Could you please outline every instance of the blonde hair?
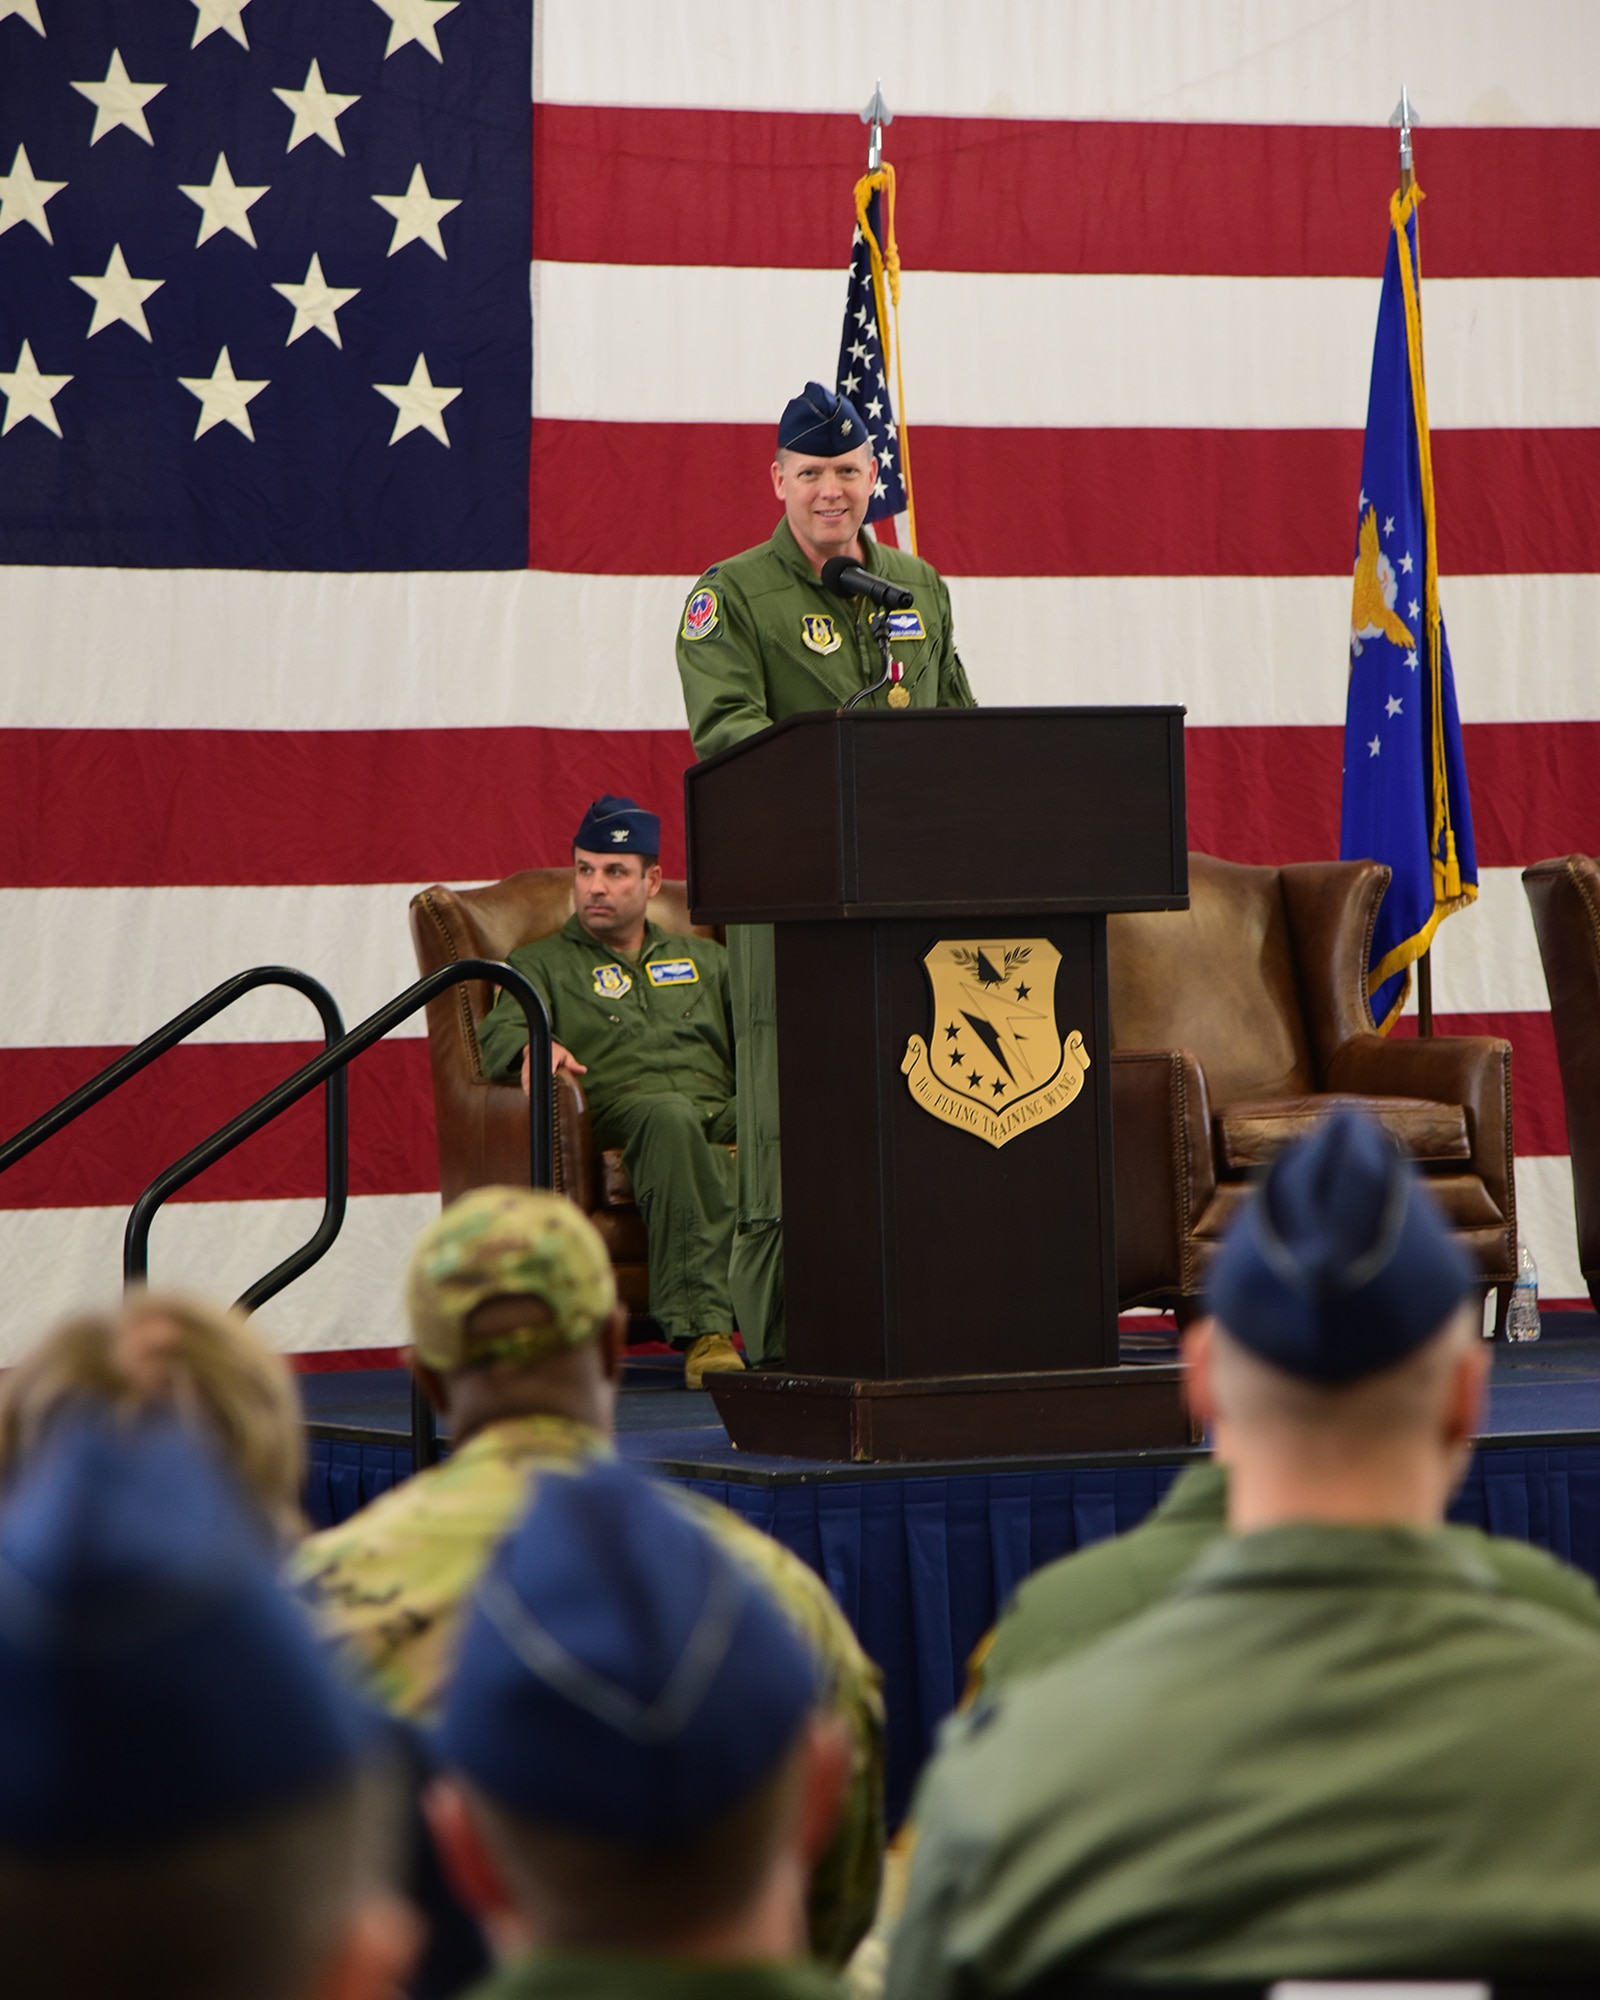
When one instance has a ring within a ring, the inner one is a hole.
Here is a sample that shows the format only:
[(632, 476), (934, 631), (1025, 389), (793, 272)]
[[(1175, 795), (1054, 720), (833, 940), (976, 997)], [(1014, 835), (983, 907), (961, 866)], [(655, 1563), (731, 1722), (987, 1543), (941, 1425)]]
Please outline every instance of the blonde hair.
[(282, 1539), (296, 1541), (306, 1529), (300, 1499), (306, 1473), (300, 1402), (289, 1366), (240, 1312), (182, 1292), (135, 1291), (113, 1312), (77, 1314), (57, 1326), (0, 1379), (0, 1488), (11, 1483), (53, 1423), (68, 1408), (92, 1402), (122, 1415), (165, 1409), (220, 1448), (224, 1461)]

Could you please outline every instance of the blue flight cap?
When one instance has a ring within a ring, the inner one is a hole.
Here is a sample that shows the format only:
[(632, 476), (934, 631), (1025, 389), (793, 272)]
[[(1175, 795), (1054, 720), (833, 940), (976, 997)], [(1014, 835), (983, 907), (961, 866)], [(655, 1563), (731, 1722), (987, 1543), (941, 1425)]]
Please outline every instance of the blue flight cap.
[(694, 1838), (777, 1770), (819, 1695), (813, 1654), (776, 1604), (689, 1515), (646, 1478), (613, 1462), (541, 1481), (531, 1511), (501, 1547), (473, 1603), (436, 1743), (440, 1758), (505, 1807), (530, 1820), (635, 1848)]
[(656, 857), (660, 852), (660, 818), (629, 799), (608, 794), (590, 803), (574, 839), (574, 847), (590, 852), (633, 853)]
[(1278, 1157), (1228, 1233), (1208, 1279), (1208, 1305), (1228, 1334), (1260, 1358), (1302, 1379), (1329, 1384), (1349, 1383), (1397, 1364), (1441, 1330), (1475, 1282), (1475, 1271), (1416, 1172), (1372, 1118), (1345, 1107)]
[(870, 443), (870, 432), (855, 407), (846, 397), (809, 381), (801, 394), (786, 405), (778, 427), (777, 448), (794, 450), (816, 457), (839, 457)]
[(65, 1419), (24, 1467), (0, 1514), (0, 1847), (37, 1855), (114, 1852), (207, 1833), (256, 1816), (351, 1773), (365, 1755), (376, 1725), (334, 1678), (301, 1607), (278, 1582), (273, 1551), (221, 1471), (198, 1444), (170, 1419), (114, 1423), (85, 1414)]

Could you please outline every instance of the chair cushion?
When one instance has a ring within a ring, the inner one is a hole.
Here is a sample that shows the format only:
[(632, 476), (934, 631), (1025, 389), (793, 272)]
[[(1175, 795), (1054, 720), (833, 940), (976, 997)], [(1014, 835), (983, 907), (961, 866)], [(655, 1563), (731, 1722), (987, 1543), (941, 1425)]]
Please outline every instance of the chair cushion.
[(1269, 1163), (1287, 1144), (1304, 1136), (1336, 1108), (1351, 1107), (1373, 1116), (1407, 1154), (1422, 1163), (1470, 1161), (1471, 1147), (1463, 1106), (1413, 1098), (1359, 1096), (1351, 1094), (1314, 1094), (1232, 1103), (1215, 1114), (1219, 1164), (1224, 1172), (1245, 1172)]

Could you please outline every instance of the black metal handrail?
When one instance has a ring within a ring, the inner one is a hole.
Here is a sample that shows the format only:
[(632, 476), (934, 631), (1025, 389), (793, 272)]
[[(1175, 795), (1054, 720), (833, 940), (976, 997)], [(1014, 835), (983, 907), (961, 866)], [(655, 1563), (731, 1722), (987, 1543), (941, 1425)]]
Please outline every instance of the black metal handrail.
[[(124, 1267), (127, 1277), (140, 1279), (147, 1269), (149, 1232), (157, 1211), (171, 1195), (234, 1149), (327, 1079), (342, 1075), (349, 1063), (449, 987), (474, 978), (489, 981), (512, 995), (527, 1018), (530, 1046), (530, 1185), (547, 1188), (553, 1181), (553, 1093), (550, 1076), (552, 1030), (542, 998), (524, 975), (506, 963), (473, 958), (435, 969), (339, 1038), (157, 1176), (135, 1200), (125, 1232)], [(342, 1202), (339, 1217), (330, 1230), (325, 1224), (304, 1244), (241, 1294), (239, 1305), (250, 1312), (318, 1261), (337, 1235), (343, 1216)]]
[[(337, 1044), (345, 1033), (341, 1012), (325, 984), (293, 967), (269, 965), (249, 969), (224, 981), (67, 1096), (0, 1146), (0, 1174), (11, 1167), (249, 992), (272, 984), (300, 992), (315, 1004), (323, 1025), (325, 1050)], [(338, 1234), (347, 1202), (348, 1174), (347, 1078), (342, 1065), (326, 1075), (324, 1122), (325, 1180), (323, 1217), (311, 1242), (320, 1246), (307, 1261), (312, 1263)], [(142, 1239), (137, 1264), (129, 1263), (130, 1252), (125, 1238), (124, 1282), (144, 1279), (147, 1269), (146, 1243)]]

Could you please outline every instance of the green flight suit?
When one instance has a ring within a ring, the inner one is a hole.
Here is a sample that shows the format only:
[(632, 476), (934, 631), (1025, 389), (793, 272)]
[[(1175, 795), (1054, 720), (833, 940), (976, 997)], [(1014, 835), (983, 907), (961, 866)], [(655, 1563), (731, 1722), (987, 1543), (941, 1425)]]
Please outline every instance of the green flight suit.
[[(970, 1684), (987, 1690), (1075, 1653), (1167, 1597), (1205, 1548), (1226, 1533), (1227, 1474), (1224, 1468), (1209, 1459), (1184, 1468), (1156, 1510), (1134, 1529), (1041, 1567), (1018, 1588), (990, 1638), (975, 1654)], [(1449, 1525), (1442, 1533), (1481, 1554), (1506, 1592), (1600, 1629), (1600, 1594), (1588, 1576), (1528, 1543)]]
[(1081, 1652), (999, 1689), (950, 1726), (918, 1799), (919, 1839), (888, 1977), (889, 2000), (1014, 1993), (1044, 1974), (1063, 1980), (1263, 1980), (1301, 1976), (1554, 1974), (1600, 1963), (1600, 1633), (1507, 1591), (1473, 1537), (1398, 1527), (1295, 1524), (1213, 1540), (1170, 1597)]
[[(629, 958), (591, 937), (574, 914), (558, 933), (512, 951), (508, 961), (530, 979), (548, 1007), (554, 1035), (588, 1071), (581, 1079), (598, 1147), (621, 1149), (644, 1217), (649, 1247), (650, 1311), (668, 1340), (682, 1346), (701, 1334), (731, 1332), (736, 1324), (728, 1283), (735, 1217), (734, 1066), (727, 954), (715, 940), (669, 933), (650, 922), (638, 956)], [(502, 992), (478, 1030), (484, 1073), (491, 1077), (517, 1077), (528, 1036), (521, 1008)]]
[[(441, 1463), (397, 1485), (341, 1524), (308, 1537), (289, 1560), (288, 1577), (308, 1601), (318, 1628), (352, 1680), (387, 1710), (425, 1725), (437, 1720), (471, 1596), (497, 1545), (532, 1505), (538, 1484), (613, 1455), (612, 1442), (586, 1425), (552, 1414), (532, 1414), (493, 1422), (475, 1433)], [(830, 1843), (813, 1873), (809, 1909), (812, 1949), (828, 1963), (842, 1964), (870, 1924), (878, 1896), (883, 1848), (884, 1718), (880, 1676), (821, 1577), (789, 1549), (710, 1499), (670, 1483), (663, 1492), (708, 1531), (729, 1556), (769, 1593), (812, 1650), (821, 1668), (821, 1703), (844, 1722), (853, 1751), (851, 1781)]]
[(465, 2000), (844, 2000), (843, 1989), (829, 1974), (801, 1963), (714, 1962), (659, 1959), (614, 1952), (548, 1951), (506, 1964), (495, 1976), (471, 1990)]
[[(694, 586), (680, 625), (676, 654), (696, 757), (705, 759), (795, 714), (838, 708), (881, 675), (878, 647), (868, 628), (873, 609), (860, 599), (841, 599), (823, 588), (784, 518), (769, 541), (708, 569)], [(731, 1278), (738, 1321), (752, 1359), (781, 1359), (784, 1347), (775, 977), (770, 926), (734, 926), (728, 933), (738, 1069), (738, 1222)], [(933, 566), (907, 553), (880, 545), (863, 529), (864, 567), (913, 590), (920, 636), (895, 636), (892, 646), (912, 708), (974, 706), (954, 640), (948, 592)], [(888, 707), (886, 690), (861, 706)]]

